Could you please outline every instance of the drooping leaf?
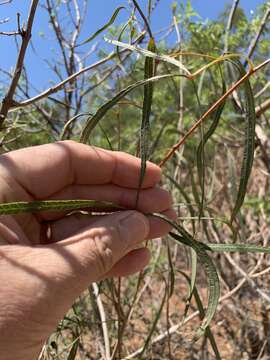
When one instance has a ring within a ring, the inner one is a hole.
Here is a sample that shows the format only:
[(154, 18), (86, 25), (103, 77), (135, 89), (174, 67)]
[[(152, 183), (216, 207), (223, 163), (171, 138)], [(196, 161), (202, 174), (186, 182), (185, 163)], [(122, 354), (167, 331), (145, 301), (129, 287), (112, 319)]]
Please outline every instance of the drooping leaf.
[(176, 234), (171, 232), (170, 235), (177, 241), (193, 248), (197, 255), (199, 260), (202, 264), (207, 278), (208, 284), (208, 304), (205, 316), (199, 328), (196, 332), (194, 339), (194, 341), (198, 340), (204, 333), (206, 328), (208, 327), (212, 319), (215, 314), (217, 308), (220, 292), (220, 288), (218, 275), (214, 264), (209, 256), (206, 251), (206, 246), (192, 238), (192, 236), (183, 229), (178, 227), (177, 229), (181, 235)]
[[(244, 112), (245, 120), (245, 128), (244, 151), (241, 169), (239, 186), (236, 201), (232, 212), (231, 219), (231, 223), (239, 211), (244, 201), (247, 190), (248, 181), (251, 173), (253, 163), (255, 146), (255, 131), (256, 117), (253, 94), (249, 80), (250, 79), (246, 79), (242, 86), (244, 90), (245, 106)], [(247, 74), (241, 62), (237, 60), (231, 62), (236, 65), (239, 71), (240, 78)]]
[[(200, 142), (197, 148), (196, 158), (197, 162), (197, 167), (200, 184), (202, 191), (202, 202), (203, 204), (204, 190), (204, 186), (203, 181), (200, 180), (205, 178), (204, 177), (204, 158), (203, 154), (204, 152), (204, 148), (207, 142), (211, 137), (215, 131), (217, 127), (226, 102), (224, 101), (225, 102), (221, 102), (221, 103), (215, 111), (213, 116), (213, 120), (209, 128), (205, 134), (203, 134), (203, 137)], [(226, 86), (224, 80), (223, 83), (222, 96), (226, 91)]]
[(204, 334), (205, 330), (210, 323), (216, 311), (218, 303), (220, 293), (220, 289), (219, 280), (215, 265), (209, 255), (208, 255), (206, 250), (211, 250), (208, 246), (196, 240), (180, 225), (163, 215), (154, 213), (156, 214), (153, 215), (169, 223), (178, 233), (177, 234), (170, 232), (170, 236), (179, 243), (181, 243), (190, 247), (196, 252), (199, 261), (201, 262), (205, 272), (208, 283), (208, 304), (205, 316), (194, 338), (195, 341)]
[(96, 38), (96, 37), (110, 26), (113, 24), (117, 17), (119, 13), (122, 9), (125, 9), (125, 7), (121, 6), (116, 9), (113, 14), (109, 21), (92, 35), (85, 40), (77, 46), (80, 46), (90, 42)]
[[(208, 326), (205, 331), (205, 336), (208, 338), (217, 360), (221, 360), (221, 358), (215, 339), (213, 334), (209, 326)], [(197, 307), (199, 311), (200, 318), (202, 319), (205, 317), (205, 313), (201, 299), (198, 291), (195, 285), (193, 291)], [(177, 271), (187, 280), (189, 287), (191, 293), (192, 281), (188, 275), (184, 272), (180, 270)]]
[(119, 102), (119, 101), (133, 90), (140, 86), (142, 86), (148, 83), (176, 76), (186, 76), (179, 74), (167, 74), (163, 75), (155, 76), (149, 79), (139, 81), (135, 83), (130, 85), (122, 90), (111, 99), (100, 107), (94, 115), (88, 118), (82, 132), (80, 139), (81, 142), (86, 143), (88, 140), (91, 133), (96, 126), (99, 122), (111, 108)]

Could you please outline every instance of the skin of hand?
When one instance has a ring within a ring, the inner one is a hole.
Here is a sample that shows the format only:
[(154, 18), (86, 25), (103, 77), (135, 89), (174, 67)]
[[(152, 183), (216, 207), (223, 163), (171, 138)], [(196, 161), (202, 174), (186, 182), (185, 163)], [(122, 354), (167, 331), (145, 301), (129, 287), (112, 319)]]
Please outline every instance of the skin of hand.
[[(76, 213), (69, 215), (57, 212), (47, 212), (31, 214), (4, 215), (0, 217), (0, 282), (1, 286), (0, 299), (0, 358), (7, 360), (32, 360), (37, 358), (44, 343), (79, 295), (90, 283), (114, 276), (127, 276), (141, 270), (149, 261), (149, 251), (143, 245), (144, 240), (162, 236), (171, 229), (166, 222), (141, 213), (160, 212), (171, 218), (176, 219), (169, 193), (158, 187), (161, 176), (161, 169), (148, 161), (137, 210), (122, 211), (107, 215), (87, 216)], [(88, 146), (71, 141), (64, 141), (55, 143), (17, 150), (0, 156), (0, 202), (69, 199), (91, 199), (107, 201), (132, 209), (135, 204), (141, 164), (140, 159), (121, 152), (114, 152)]]

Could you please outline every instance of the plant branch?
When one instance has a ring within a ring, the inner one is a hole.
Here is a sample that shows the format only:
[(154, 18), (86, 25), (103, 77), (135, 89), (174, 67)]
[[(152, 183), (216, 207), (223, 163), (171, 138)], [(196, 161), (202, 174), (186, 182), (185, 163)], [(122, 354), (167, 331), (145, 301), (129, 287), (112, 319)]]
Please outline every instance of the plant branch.
[(14, 73), (10, 86), (7, 93), (2, 102), (0, 113), (0, 128), (1, 128), (10, 108), (15, 104), (13, 98), (20, 78), (23, 67), (24, 60), (26, 52), (31, 36), (32, 28), (35, 15), (38, 3), (38, 0), (32, 0), (26, 28), (26, 30), (18, 29), (22, 38), (22, 41)]
[[(31, 98), (19, 103), (13, 104), (13, 110), (15, 110), (28, 106), (49, 96), (52, 94), (57, 92), (62, 89), (64, 85), (70, 82), (84, 73), (97, 67), (103, 64), (117, 56), (117, 52), (111, 52), (108, 56), (76, 72), (59, 83), (58, 84)], [(139, 35), (135, 41), (137, 42), (142, 40), (145, 36), (145, 32), (143, 32), (143, 33)], [(120, 52), (124, 53), (130, 50), (125, 49)]]
[(202, 115), (188, 131), (180, 140), (180, 141), (173, 146), (167, 153), (159, 165), (161, 167), (166, 163), (179, 148), (180, 146), (184, 144), (187, 139), (200, 125), (225, 99), (231, 94), (245, 81), (252, 75), (265, 66), (269, 63), (270, 63), (270, 59), (267, 59), (267, 60), (257, 66), (257, 67), (253, 68), (240, 79), (221, 97)]
[[(247, 58), (250, 58), (253, 54), (257, 45), (259, 39), (261, 35), (268, 20), (268, 18), (270, 14), (270, 5), (266, 12), (262, 20), (259, 28), (257, 33), (254, 38), (249, 47), (247, 55)], [(248, 62), (247, 63), (247, 59), (244, 63), (244, 66), (246, 66)]]
[(265, 100), (262, 104), (261, 104), (257, 106), (256, 105), (255, 112), (257, 117), (260, 117), (263, 113), (269, 109), (270, 109), (270, 99)]

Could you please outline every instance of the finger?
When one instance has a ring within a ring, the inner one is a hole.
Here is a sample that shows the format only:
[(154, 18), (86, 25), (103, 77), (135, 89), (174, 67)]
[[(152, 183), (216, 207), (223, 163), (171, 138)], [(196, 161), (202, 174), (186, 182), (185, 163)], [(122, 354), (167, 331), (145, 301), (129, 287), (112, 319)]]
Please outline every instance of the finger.
[[(104, 184), (113, 183), (120, 186), (134, 188), (138, 186), (140, 174), (141, 160), (133, 156), (120, 152), (113, 152), (74, 142), (75, 141), (65, 141), (49, 144), (21, 149), (0, 156), (1, 173), (6, 177), (12, 177), (35, 198), (41, 199), (49, 197), (63, 188), (72, 184)], [(142, 188), (151, 187), (160, 180), (161, 172), (160, 168), (152, 163), (148, 162)]]
[[(128, 209), (134, 209), (137, 197), (137, 190), (133, 189), (124, 189), (121, 187), (110, 184), (108, 185), (95, 185), (91, 186), (79, 185), (72, 185), (55, 194), (51, 199), (55, 200), (74, 199), (90, 199), (100, 201), (108, 201)], [(154, 187), (156, 188), (145, 189), (141, 190), (137, 206), (137, 210), (144, 213), (161, 212), (171, 207), (172, 201), (170, 194), (166, 190)], [(45, 212), (37, 214), (40, 220), (51, 220), (63, 217), (64, 213), (62, 212)]]
[(149, 249), (145, 248), (140, 248), (132, 251), (127, 254), (126, 256), (119, 260), (107, 274), (105, 274), (104, 278), (117, 277), (122, 277), (131, 275), (136, 273), (140, 271), (146, 266), (147, 266), (150, 260), (150, 253)]
[[(49, 239), (41, 239), (42, 242), (55, 242), (60, 241), (71, 236), (80, 232), (86, 227), (94, 227), (106, 220), (107, 217), (114, 216), (112, 215), (102, 215), (92, 216), (86, 215), (74, 214), (60, 220), (51, 223), (50, 228), (50, 235)], [(152, 216), (148, 216), (149, 224), (149, 231), (147, 239), (151, 239), (164, 236), (171, 230), (171, 226), (163, 220), (157, 218)], [(177, 219), (176, 218), (176, 214), (174, 210), (169, 209), (161, 213), (173, 220)]]

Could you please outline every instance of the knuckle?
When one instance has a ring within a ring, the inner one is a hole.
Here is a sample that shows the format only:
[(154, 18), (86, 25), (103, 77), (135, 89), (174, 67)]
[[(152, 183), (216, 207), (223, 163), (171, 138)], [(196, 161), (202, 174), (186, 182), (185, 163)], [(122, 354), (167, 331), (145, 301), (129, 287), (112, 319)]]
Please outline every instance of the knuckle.
[(96, 267), (98, 272), (102, 274), (105, 273), (111, 269), (114, 263), (114, 256), (112, 246), (112, 240), (110, 232), (105, 228), (99, 228), (91, 231), (89, 235), (91, 239), (91, 257), (93, 257), (94, 263)]

